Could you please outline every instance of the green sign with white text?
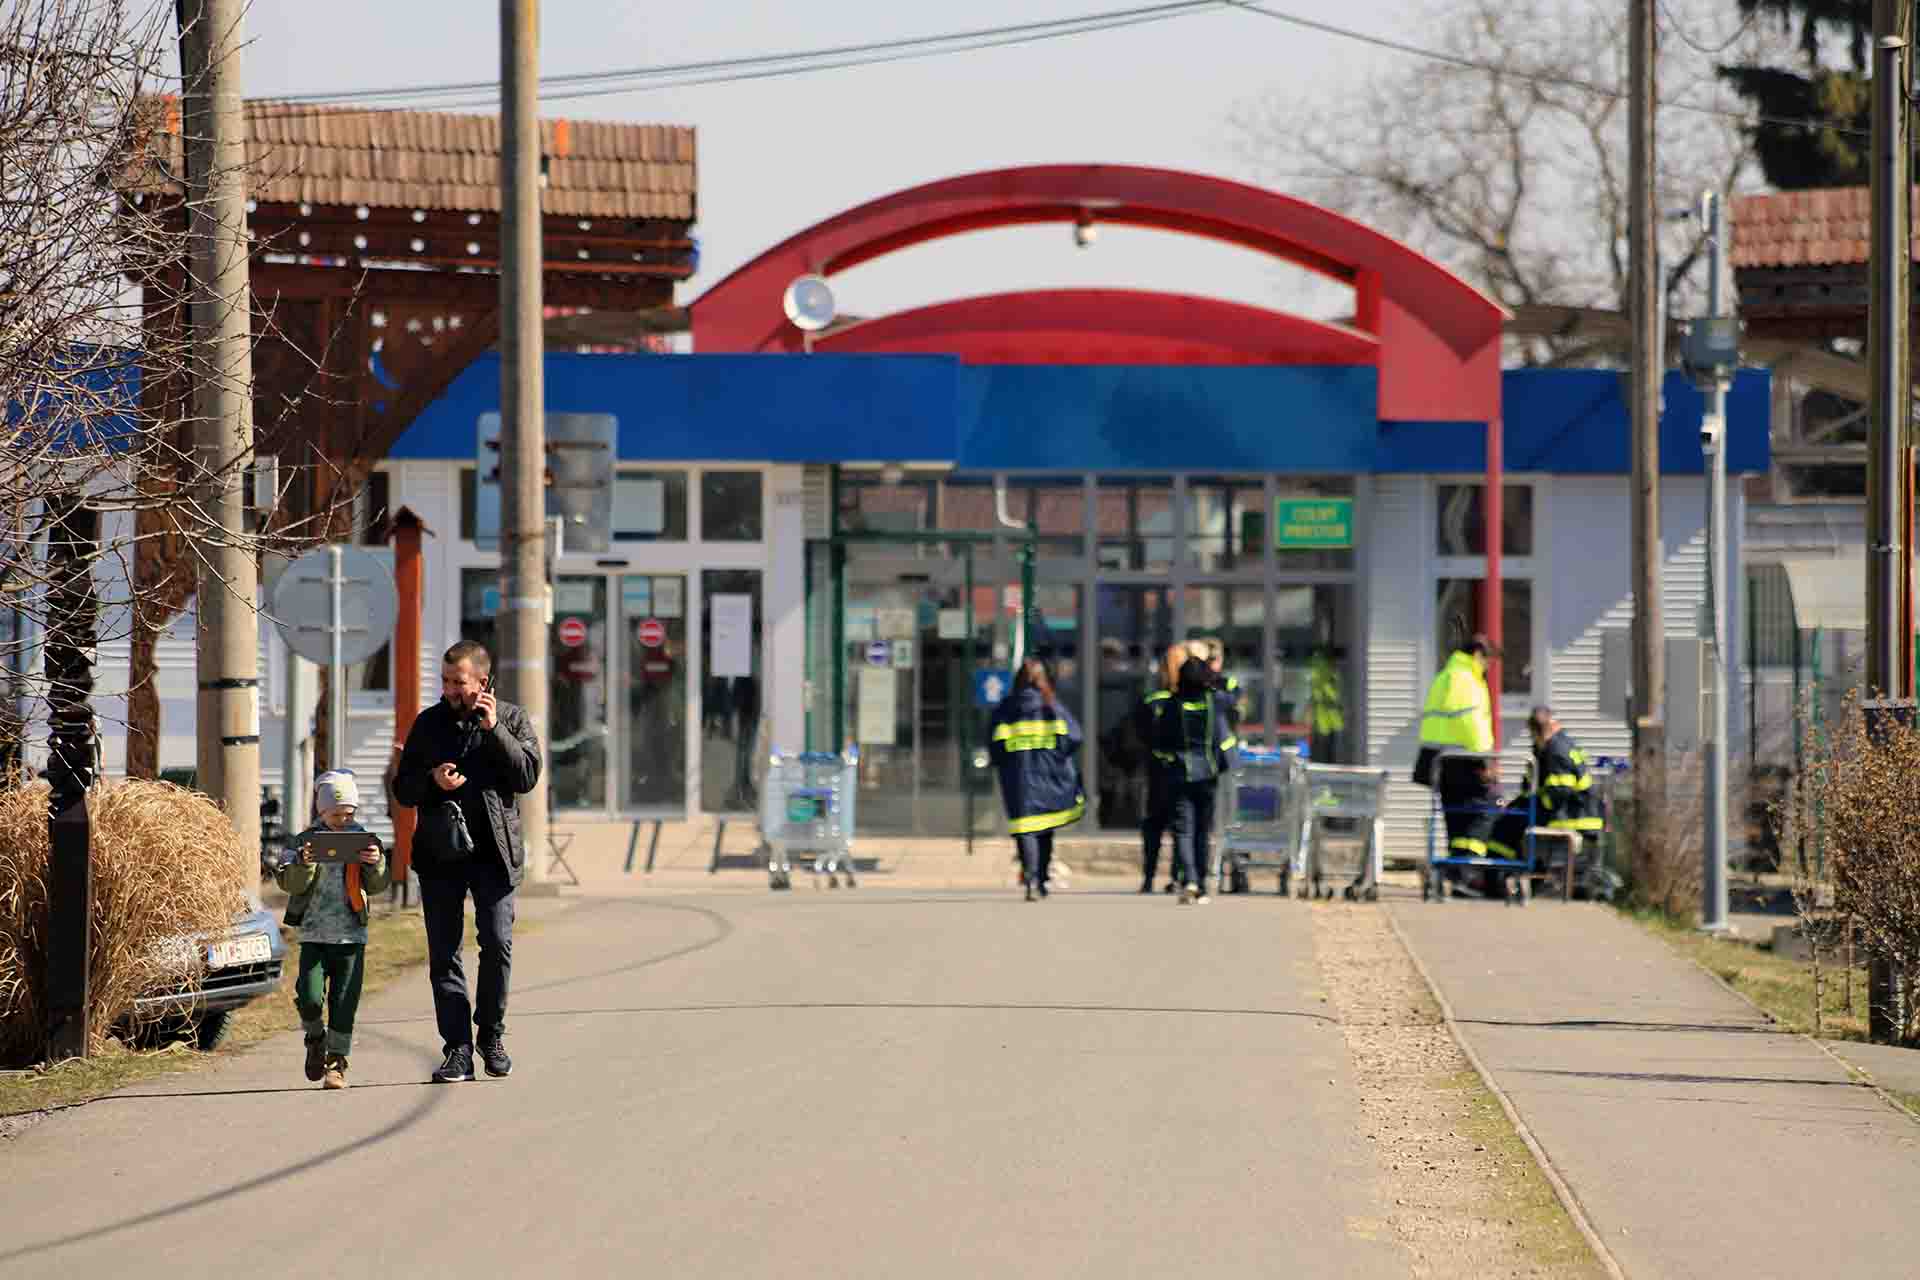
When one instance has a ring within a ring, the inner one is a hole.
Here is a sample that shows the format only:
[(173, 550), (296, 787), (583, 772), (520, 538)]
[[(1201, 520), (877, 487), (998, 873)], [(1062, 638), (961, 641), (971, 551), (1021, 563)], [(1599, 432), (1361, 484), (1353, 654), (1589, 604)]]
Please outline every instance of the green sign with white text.
[(1352, 544), (1352, 498), (1278, 498), (1275, 502), (1275, 546), (1282, 550), (1297, 550), (1350, 548)]

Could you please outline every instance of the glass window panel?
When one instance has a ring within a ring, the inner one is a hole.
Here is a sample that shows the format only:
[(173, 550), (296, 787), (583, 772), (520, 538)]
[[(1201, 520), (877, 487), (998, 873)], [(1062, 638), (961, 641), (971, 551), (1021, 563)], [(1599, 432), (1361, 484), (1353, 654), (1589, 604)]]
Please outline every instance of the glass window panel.
[(621, 629), (626, 647), (626, 766), (621, 803), (627, 808), (684, 812), (686, 794), (686, 651), (684, 609), (669, 609), (670, 617), (658, 615), (656, 602), (684, 600), (686, 579), (677, 575), (630, 574), (619, 577)]
[(475, 467), (467, 466), (459, 470), (459, 539), (472, 543), (476, 536), (476, 494), (477, 484)]
[(687, 536), (687, 474), (683, 471), (623, 471), (616, 473), (612, 504), (612, 538), (619, 542), (650, 541), (684, 541)]
[[(1533, 691), (1533, 609), (1531, 580), (1507, 578), (1502, 580), (1502, 695), (1531, 696)], [(1485, 585), (1482, 579), (1440, 579), (1436, 585), (1436, 661), (1442, 663), (1470, 636), (1480, 630), (1481, 600)]]
[(762, 537), (763, 518), (762, 475), (757, 471), (704, 471), (701, 480), (702, 521), (701, 536), (706, 541), (759, 541)]
[[(1436, 551), (1442, 556), (1476, 556), (1485, 554), (1484, 505), (1485, 486), (1478, 484), (1442, 484), (1437, 487), (1436, 514)], [(1508, 556), (1531, 556), (1534, 548), (1533, 492), (1531, 485), (1503, 485), (1502, 554)]]
[(847, 532), (918, 532), (934, 527), (933, 516), (937, 481), (925, 479), (906, 479), (890, 485), (879, 475), (869, 472), (842, 472), (840, 479), (840, 528)]
[[(756, 803), (751, 771), (761, 714), (762, 636), (761, 573), (756, 570), (709, 570), (702, 573), (703, 600), (701, 637), (705, 682), (702, 692), (702, 734), (701, 807), (708, 813), (752, 812)], [(730, 625), (715, 632), (716, 597), (727, 607), (738, 607), (742, 596), (747, 614), (745, 631), (735, 629), (742, 620), (737, 613), (722, 620)]]
[(1043, 550), (1055, 554), (1079, 556), (1084, 554), (1085, 488), (1077, 480), (1065, 482), (1016, 479), (1009, 481), (1009, 505), (1014, 518), (1024, 521), (1034, 520), (1040, 533)]
[(1164, 478), (1139, 480), (1123, 479), (1103, 480), (1095, 491), (1095, 527), (1098, 540), (1097, 552), (1100, 568), (1117, 571), (1165, 571), (1172, 566), (1176, 534), (1172, 480)]
[(941, 483), (938, 493), (939, 508), (936, 526), (944, 530), (981, 532), (995, 530), (998, 526), (995, 511), (995, 499), (991, 477), (951, 477)]
[(1265, 562), (1261, 540), (1266, 530), (1264, 486), (1258, 478), (1233, 480), (1194, 480), (1188, 484), (1187, 522), (1188, 543), (1194, 563), (1204, 572), (1215, 572), (1259, 567)]
[(1099, 752), (1099, 794), (1094, 799), (1098, 825), (1107, 828), (1137, 828), (1144, 814), (1147, 797), (1146, 748), (1133, 739), (1130, 717), (1139, 700), (1158, 685), (1158, 663), (1173, 639), (1172, 593), (1165, 587), (1152, 586), (1101, 585), (1096, 588), (1097, 670), (1099, 684), (1095, 706), (1096, 723), (1088, 731), (1088, 753)]

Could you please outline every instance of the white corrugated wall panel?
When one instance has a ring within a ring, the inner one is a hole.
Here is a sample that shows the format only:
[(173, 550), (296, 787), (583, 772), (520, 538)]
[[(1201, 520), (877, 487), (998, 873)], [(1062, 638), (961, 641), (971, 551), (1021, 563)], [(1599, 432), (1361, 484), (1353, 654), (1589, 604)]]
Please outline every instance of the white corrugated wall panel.
[[(1612, 629), (1630, 635), (1633, 613), (1631, 541), (1632, 529), (1629, 481), (1624, 476), (1555, 477), (1547, 510), (1554, 572), (1550, 588), (1550, 702), (1567, 730), (1592, 754), (1626, 755), (1631, 747), (1624, 706), (1601, 706), (1604, 633)], [(1661, 596), (1664, 634), (1672, 640), (1700, 635), (1707, 587), (1707, 560), (1704, 521), (1704, 485), (1698, 478), (1663, 477)]]
[(1428, 630), (1426, 603), (1430, 596), (1425, 519), (1425, 477), (1385, 476), (1375, 478), (1365, 538), (1367, 550), (1362, 578), (1366, 640), (1366, 760), (1391, 772), (1386, 816), (1386, 854), (1393, 858), (1411, 858), (1423, 855), (1429, 792), (1410, 783), (1410, 769), (1418, 751), (1418, 716), (1425, 694), (1423, 639)]

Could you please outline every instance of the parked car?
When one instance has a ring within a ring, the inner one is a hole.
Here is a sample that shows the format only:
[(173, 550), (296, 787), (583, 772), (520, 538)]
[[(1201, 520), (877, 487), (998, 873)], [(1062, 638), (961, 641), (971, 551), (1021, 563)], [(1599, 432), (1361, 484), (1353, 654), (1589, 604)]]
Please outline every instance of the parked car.
[(140, 1043), (150, 1046), (189, 1036), (200, 1050), (213, 1050), (225, 1039), (233, 1011), (262, 996), (278, 993), (288, 952), (275, 912), (262, 908), (238, 916), (230, 929), (220, 935), (175, 941), (200, 951), (205, 967), (198, 991), (180, 990), (158, 993), (135, 1001)]

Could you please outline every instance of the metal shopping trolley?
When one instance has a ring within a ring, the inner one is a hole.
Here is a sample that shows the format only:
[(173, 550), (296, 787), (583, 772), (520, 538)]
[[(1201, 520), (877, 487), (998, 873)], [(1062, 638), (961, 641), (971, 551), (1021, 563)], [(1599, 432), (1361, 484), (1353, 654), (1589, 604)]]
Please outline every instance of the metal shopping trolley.
[(1384, 848), (1383, 814), (1390, 771), (1385, 769), (1356, 766), (1308, 764), (1304, 770), (1308, 797), (1306, 855), (1302, 893), (1331, 898), (1333, 890), (1324, 885), (1330, 874), (1351, 875), (1342, 892), (1346, 900), (1378, 900)]
[(843, 754), (808, 752), (793, 754), (771, 753), (761, 797), (761, 832), (768, 859), (770, 887), (777, 890), (791, 888), (791, 855), (796, 851), (813, 853), (810, 872), (828, 876), (828, 887), (836, 889), (843, 874), (848, 888), (856, 886), (852, 857), (857, 789), (858, 749), (851, 748)]
[(1532, 877), (1537, 881), (1560, 884), (1563, 901), (1582, 896), (1594, 901), (1611, 901), (1625, 883), (1609, 864), (1608, 853), (1615, 835), (1612, 821), (1614, 789), (1621, 776), (1630, 772), (1630, 761), (1623, 757), (1593, 756), (1588, 761), (1594, 803), (1600, 824), (1598, 829), (1577, 831), (1555, 828), (1543, 821), (1536, 790), (1530, 804), (1526, 853), (1533, 866)]
[(1278, 892), (1285, 897), (1304, 866), (1308, 825), (1306, 806), (1306, 767), (1296, 746), (1276, 749), (1242, 748), (1227, 778), (1216, 889), (1221, 893), (1245, 891), (1246, 871), (1255, 867), (1278, 871)]

